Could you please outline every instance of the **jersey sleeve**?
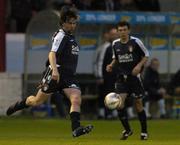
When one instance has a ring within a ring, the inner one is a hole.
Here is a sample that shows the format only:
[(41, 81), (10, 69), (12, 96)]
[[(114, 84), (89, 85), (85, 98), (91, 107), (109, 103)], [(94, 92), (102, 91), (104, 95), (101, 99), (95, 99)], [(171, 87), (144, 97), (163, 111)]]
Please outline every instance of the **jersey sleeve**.
[(116, 42), (119, 42), (121, 40), (119, 38), (115, 40), (112, 42), (112, 59), (117, 59), (116, 53), (115, 50), (115, 46)]
[(115, 59), (116, 58), (115, 53), (114, 46), (115, 42), (113, 40), (112, 47), (112, 59)]
[(56, 52), (59, 50), (57, 49), (64, 49), (60, 46), (62, 45), (63, 46), (65, 42), (64, 37), (65, 36), (62, 32), (58, 32), (60, 33), (56, 33), (58, 34), (54, 37), (52, 45), (51, 51)]
[(149, 57), (149, 52), (140, 39), (137, 39), (135, 40), (138, 45), (141, 49), (144, 54), (144, 56)]
[(112, 51), (112, 59), (115, 59), (115, 52), (113, 48)]

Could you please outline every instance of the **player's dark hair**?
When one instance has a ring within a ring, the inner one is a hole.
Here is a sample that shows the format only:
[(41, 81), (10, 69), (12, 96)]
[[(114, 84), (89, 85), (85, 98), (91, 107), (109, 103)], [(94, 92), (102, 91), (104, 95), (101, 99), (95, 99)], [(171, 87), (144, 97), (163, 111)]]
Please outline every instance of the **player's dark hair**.
[(68, 22), (71, 18), (78, 19), (77, 11), (74, 7), (68, 6), (63, 6), (60, 11), (60, 23), (61, 25), (66, 22)]
[(121, 26), (119, 27), (127, 26), (129, 30), (130, 28), (130, 23), (129, 23), (126, 21), (120, 21), (117, 25), (117, 27)]

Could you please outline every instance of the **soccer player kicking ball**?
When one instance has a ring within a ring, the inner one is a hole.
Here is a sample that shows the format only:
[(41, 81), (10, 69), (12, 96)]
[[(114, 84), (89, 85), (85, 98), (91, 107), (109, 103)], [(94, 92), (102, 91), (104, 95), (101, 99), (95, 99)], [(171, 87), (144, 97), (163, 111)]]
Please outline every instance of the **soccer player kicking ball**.
[(47, 67), (43, 76), (41, 83), (41, 87), (37, 92), (36, 96), (30, 96), (22, 100), (17, 102), (9, 107), (7, 111), (8, 116), (19, 110), (32, 106), (36, 106), (41, 104), (45, 102), (52, 93), (59, 91), (63, 91), (70, 101), (71, 102), (70, 115), (72, 129), (72, 133), (73, 137), (77, 137), (88, 133), (92, 130), (93, 126), (92, 125), (84, 126), (84, 127), (80, 125), (80, 114), (81, 96), (81, 92), (75, 76), (77, 66), (78, 58), (79, 48), (75, 39), (73, 35), (72, 35), (76, 27), (78, 18), (77, 11), (71, 7), (67, 6), (63, 7), (60, 13), (60, 20), (61, 28), (54, 34), (53, 39), (51, 51), (49, 53), (48, 59), (46, 65)]
[[(133, 96), (135, 100), (135, 104), (141, 126), (141, 132), (140, 136), (141, 140), (147, 140), (148, 136), (147, 131), (147, 121), (145, 112), (143, 108), (142, 97), (144, 95), (144, 91), (143, 86), (140, 75), (145, 63), (147, 62), (149, 56), (149, 52), (148, 51), (145, 47), (144, 45), (138, 38), (130, 36), (130, 24), (127, 22), (123, 21), (118, 23), (117, 27), (120, 37), (120, 38), (114, 41), (112, 45), (113, 49), (113, 59), (111, 63), (112, 64), (107, 65), (106, 70), (109, 72), (111, 72), (115, 66), (118, 67), (118, 75), (117, 80), (115, 84), (116, 93), (120, 95), (122, 97), (123, 103), (124, 104), (125, 99), (129, 96)], [(133, 133), (128, 122), (128, 120), (126, 112), (124, 105), (122, 105), (121, 108), (118, 108), (118, 114), (122, 124), (125, 130), (122, 132), (122, 136), (121, 138), (122, 140), (126, 140), (129, 136), (133, 134)]]

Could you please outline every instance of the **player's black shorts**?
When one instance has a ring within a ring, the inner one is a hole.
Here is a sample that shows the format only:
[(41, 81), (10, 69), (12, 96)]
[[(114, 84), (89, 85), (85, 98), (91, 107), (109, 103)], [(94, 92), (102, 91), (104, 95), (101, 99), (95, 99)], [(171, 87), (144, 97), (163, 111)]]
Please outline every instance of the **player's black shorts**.
[(144, 89), (141, 78), (140, 79), (140, 74), (139, 76), (127, 75), (119, 75), (117, 80), (115, 84), (115, 89), (116, 93), (126, 93), (129, 95), (127, 96), (132, 96), (136, 98), (142, 98), (144, 95)]
[(65, 88), (75, 88), (80, 90), (80, 88), (77, 80), (76, 80), (74, 75), (71, 76), (63, 74), (60, 73), (60, 68), (58, 68), (58, 70), (60, 74), (60, 79), (58, 83), (56, 82), (58, 81), (54, 80), (51, 78), (52, 74), (52, 69), (49, 67), (47, 67), (43, 74), (43, 76), (40, 82), (42, 92), (47, 93), (52, 93), (54, 92), (61, 91)]

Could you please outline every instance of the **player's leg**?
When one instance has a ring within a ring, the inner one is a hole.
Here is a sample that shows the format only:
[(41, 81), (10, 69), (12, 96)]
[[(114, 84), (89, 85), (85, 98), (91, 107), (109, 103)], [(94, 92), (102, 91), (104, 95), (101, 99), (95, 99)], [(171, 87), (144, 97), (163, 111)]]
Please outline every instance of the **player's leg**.
[(134, 99), (132, 97), (128, 96), (125, 103), (126, 105), (127, 111), (128, 119), (133, 119), (137, 116), (134, 114), (134, 108), (133, 103), (134, 105)]
[(124, 131), (122, 133), (122, 137), (119, 139), (124, 140), (125, 140), (129, 137), (128, 136), (132, 135), (132, 132), (129, 124), (126, 110), (125, 105), (125, 101), (127, 97), (128, 93), (127, 82), (127, 76), (125, 75), (122, 75), (118, 76), (118, 79), (116, 83), (115, 82), (115, 87), (116, 93), (120, 94), (120, 95), (122, 98), (122, 106), (121, 104), (120, 108), (116, 109), (118, 110), (118, 116), (124, 128)]
[(81, 91), (79, 89), (75, 88), (67, 88), (63, 89), (63, 90), (65, 94), (70, 100), (71, 104), (70, 111), (71, 125), (73, 133), (73, 137), (77, 137), (84, 134), (88, 133), (92, 130), (93, 126), (91, 125), (87, 125), (89, 126), (82, 127), (80, 123), (80, 114), (81, 98)]
[(122, 102), (123, 106), (122, 104), (121, 108), (118, 108), (118, 116), (124, 128), (124, 131), (122, 133), (122, 137), (120, 139), (122, 140), (126, 140), (131, 134), (132, 136), (132, 133), (128, 120), (127, 112), (125, 111), (127, 111), (125, 105), (124, 107), (125, 103), (125, 102), (127, 95), (126, 93), (121, 93), (120, 95), (122, 98)]
[(27, 108), (31, 106), (36, 106), (42, 104), (45, 100), (46, 102), (47, 98), (51, 95), (49, 94), (47, 94), (41, 91), (41, 88), (36, 95), (37, 96), (30, 96), (21, 100), (22, 101), (18, 101), (10, 106), (7, 111), (6, 113), (8, 116), (14, 113), (19, 110), (21, 110), (25, 108)]
[(135, 100), (135, 104), (138, 116), (141, 126), (141, 138), (142, 140), (146, 140), (148, 136), (147, 135), (147, 121), (146, 114), (143, 107), (142, 99), (140, 98), (139, 98)]
[(68, 97), (70, 100), (71, 105), (70, 110), (70, 115), (72, 123), (71, 126), (72, 126), (72, 130), (74, 130), (80, 126), (80, 113), (81, 97), (80, 98), (81, 93), (80, 90), (72, 88), (67, 88), (69, 89), (64, 89), (64, 92), (67, 97), (68, 95)]
[(135, 106), (138, 116), (139, 122), (140, 120), (141, 130), (141, 135), (140, 135), (142, 140), (146, 140), (148, 138), (147, 129), (147, 119), (146, 114), (144, 110), (143, 103), (142, 99), (145, 93), (145, 92), (141, 78), (140, 74), (137, 76), (131, 76), (129, 80), (129, 85), (130, 91), (132, 95), (135, 99)]
[(51, 77), (52, 69), (49, 67), (47, 67), (43, 75), (42, 79), (40, 83), (40, 87), (38, 88), (40, 88), (37, 93), (36, 96), (30, 96), (21, 100), (22, 101), (19, 101), (9, 107), (6, 113), (8, 116), (19, 110), (21, 110), (25, 108), (28, 108), (30, 106), (36, 106), (41, 104), (49, 97), (51, 93), (55, 91), (57, 88), (57, 81), (51, 79)]
[(35, 95), (37, 96), (29, 96), (26, 100), (26, 105), (31, 106), (36, 106), (40, 105), (46, 101), (51, 94), (47, 94), (43, 92), (40, 90), (39, 90), (37, 94)]

